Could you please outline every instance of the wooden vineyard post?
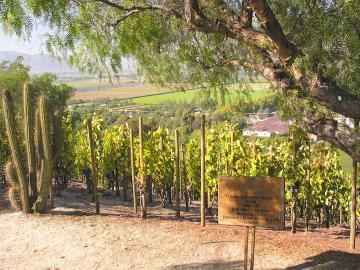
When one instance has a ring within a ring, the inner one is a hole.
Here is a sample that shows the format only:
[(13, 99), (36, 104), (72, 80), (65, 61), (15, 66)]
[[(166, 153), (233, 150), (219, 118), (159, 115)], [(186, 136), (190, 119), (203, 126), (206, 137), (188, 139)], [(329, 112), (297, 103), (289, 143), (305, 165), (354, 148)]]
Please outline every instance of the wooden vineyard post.
[[(249, 241), (249, 235), (250, 227), (246, 225), (245, 229), (244, 248), (244, 270), (247, 270), (248, 266), (248, 259)], [(250, 260), (250, 270), (254, 270), (255, 249), (255, 237), (256, 227), (252, 227), (251, 247)]]
[(205, 138), (205, 115), (202, 115), (201, 126), (201, 226), (205, 227), (205, 158), (206, 148), (205, 143), (206, 145)]
[(179, 145), (178, 148), (179, 146), (179, 190), (180, 202), (184, 199), (183, 188), (183, 178), (182, 161), (182, 146)]
[(96, 214), (99, 214), (100, 212), (100, 205), (98, 197), (97, 187), (98, 181), (97, 183), (96, 167), (96, 163), (94, 145), (94, 141), (92, 127), (92, 120), (90, 119), (87, 120), (88, 140), (90, 149), (91, 163), (92, 167), (93, 187), (93, 192), (94, 200), (95, 204)]
[(143, 126), (142, 117), (139, 117), (139, 139), (140, 169), (140, 199), (141, 213), (141, 217), (145, 219), (147, 215), (146, 210), (146, 196), (145, 192), (146, 188), (146, 178), (144, 170), (145, 168), (144, 158), (143, 139)]
[[(292, 193), (291, 212), (291, 231), (292, 233), (296, 233), (296, 229), (297, 223), (296, 225), (297, 217), (297, 189), (296, 180), (295, 183), (295, 184), (292, 189)], [(295, 132), (292, 136), (293, 152), (292, 160), (293, 164), (293, 175), (294, 179), (296, 179), (296, 158), (297, 154), (296, 143)]]
[(49, 180), (49, 190), (50, 206), (53, 207), (54, 207), (54, 193), (53, 188), (54, 190), (53, 185), (53, 179), (52, 176)]
[[(356, 204), (357, 198), (356, 194), (357, 180), (357, 163), (353, 158), (352, 163), (352, 168), (351, 189), (351, 214), (350, 235), (350, 248), (351, 250), (355, 249), (356, 239), (356, 209), (357, 205)], [(359, 120), (354, 120), (354, 127), (358, 132), (359, 126)]]
[(309, 136), (308, 151), (308, 157), (307, 164), (308, 162), (307, 175), (306, 192), (306, 196), (305, 215), (305, 231), (308, 231), (309, 227), (310, 213), (310, 203), (311, 185), (311, 139)]
[(182, 174), (184, 189), (184, 197), (185, 201), (186, 211), (187, 213), (189, 210), (189, 194), (187, 186), (186, 170), (185, 153), (185, 145), (182, 145)]
[(231, 131), (230, 146), (230, 152), (233, 159), (232, 158), (232, 163), (230, 168), (233, 172), (234, 171), (235, 165), (235, 161), (233, 157), (234, 157), (234, 138), (235, 136), (234, 131)]
[(235, 153), (234, 152), (234, 131), (231, 131), (231, 139), (230, 146), (231, 154)]
[(131, 128), (129, 133), (130, 137), (130, 149), (131, 167), (132, 184), (133, 200), (133, 205), (134, 211), (136, 214), (137, 210), (137, 198), (136, 189), (136, 185), (135, 180), (136, 182), (135, 175), (134, 158), (134, 150), (133, 133)]
[(247, 270), (248, 262), (248, 250), (249, 234), (249, 228), (247, 225), (245, 228), (245, 236), (244, 241), (245, 239), (244, 250), (244, 270)]
[(226, 141), (225, 154), (225, 174), (228, 175), (229, 173), (229, 153), (228, 148), (228, 144)]
[(179, 143), (179, 131), (177, 130), (175, 130), (175, 171), (176, 179), (175, 188), (176, 208), (176, 217), (180, 218), (180, 162)]
[(255, 251), (255, 237), (256, 227), (253, 227), (252, 236), (252, 242), (251, 251), (251, 255), (250, 270), (253, 270), (254, 269), (254, 265)]

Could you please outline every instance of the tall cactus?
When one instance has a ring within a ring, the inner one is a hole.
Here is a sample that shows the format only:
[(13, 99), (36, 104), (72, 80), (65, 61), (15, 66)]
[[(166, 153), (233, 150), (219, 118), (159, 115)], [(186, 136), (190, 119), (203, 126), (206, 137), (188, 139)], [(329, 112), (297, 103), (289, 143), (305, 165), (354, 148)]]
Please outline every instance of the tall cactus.
[(8, 192), (9, 199), (12, 205), (16, 210), (20, 211), (22, 210), (21, 197), (19, 200), (20, 193), (19, 186), (19, 182), (16, 175), (16, 169), (13, 163), (11, 161), (6, 164), (5, 168), (5, 172), (6, 176), (8, 182), (10, 182), (10, 186)]
[[(28, 213), (33, 209), (35, 213), (44, 211), (47, 199), (52, 188), (53, 162), (51, 128), (49, 119), (47, 98), (44, 95), (39, 98), (38, 105), (34, 113), (32, 98), (30, 94), (27, 82), (23, 89), (23, 124), (25, 147), (26, 151), (24, 157), (21, 156), (22, 146), (22, 138), (16, 132), (15, 112), (11, 96), (8, 91), (3, 91), (2, 105), (4, 113), (7, 135), (12, 157), (12, 162), (8, 164), (6, 173), (11, 185), (9, 192), (9, 198), (13, 206), (17, 209)], [(58, 127), (54, 132), (58, 132), (61, 127)], [(21, 204), (19, 201), (19, 193), (21, 196)]]
[(52, 170), (52, 147), (50, 137), (50, 133), (49, 122), (47, 112), (47, 102), (45, 97), (41, 96), (39, 100), (39, 116), (41, 131), (41, 137), (43, 145), (43, 151), (44, 157), (42, 160), (40, 176), (39, 191), (38, 197), (36, 201), (33, 206), (33, 210), (36, 212), (40, 212), (44, 211), (47, 199), (49, 195), (49, 188), (51, 184), (53, 171)]
[(20, 186), (21, 199), (24, 213), (30, 213), (29, 192), (29, 184), (28, 180), (25, 175), (25, 172), (20, 155), (21, 151), (20, 146), (16, 139), (15, 118), (15, 114), (10, 93), (4, 89), (3, 94), (3, 108), (6, 127), (6, 131), (8, 139), (10, 149), (12, 154), (12, 158), (16, 171)]
[(36, 167), (36, 162), (34, 136), (33, 121), (32, 108), (32, 104), (30, 95), (29, 90), (28, 83), (25, 82), (23, 90), (23, 100), (24, 122), (25, 142), (27, 158), (28, 179), (30, 186), (30, 201), (31, 205), (36, 199), (37, 195)]

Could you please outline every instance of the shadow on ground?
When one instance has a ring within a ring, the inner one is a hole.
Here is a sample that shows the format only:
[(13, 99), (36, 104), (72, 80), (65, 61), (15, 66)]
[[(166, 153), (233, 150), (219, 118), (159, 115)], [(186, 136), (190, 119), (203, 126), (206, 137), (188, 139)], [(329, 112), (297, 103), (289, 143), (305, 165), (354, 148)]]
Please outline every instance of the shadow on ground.
[[(349, 270), (353, 270), (360, 269), (360, 254), (350, 253), (338, 251), (328, 251), (312, 257), (307, 258), (305, 262), (301, 264), (283, 269), (284, 270)], [(217, 260), (201, 263), (197, 263), (178, 265), (171, 266), (163, 269), (166, 270), (234, 270), (243, 269), (243, 261), (228, 261)], [(256, 268), (256, 261), (255, 263), (255, 270)]]
[(284, 270), (305, 270), (309, 269), (324, 270), (351, 270), (360, 269), (360, 254), (350, 253), (338, 251), (326, 251), (328, 252), (321, 253), (315, 256), (307, 258), (305, 263), (290, 267), (289, 267)]
[(243, 262), (241, 261), (230, 261), (216, 260), (214, 261), (210, 261), (202, 263), (194, 263), (190, 264), (176, 265), (165, 268), (163, 269), (166, 270), (235, 270), (242, 269), (243, 267)]

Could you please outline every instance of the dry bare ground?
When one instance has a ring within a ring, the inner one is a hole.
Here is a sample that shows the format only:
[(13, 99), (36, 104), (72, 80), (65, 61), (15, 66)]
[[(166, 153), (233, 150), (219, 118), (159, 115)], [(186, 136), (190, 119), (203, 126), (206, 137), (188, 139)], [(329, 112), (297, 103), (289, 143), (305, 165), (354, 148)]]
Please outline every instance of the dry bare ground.
[[(92, 197), (83, 190), (74, 188), (62, 193), (62, 198), (55, 198), (55, 208), (49, 210), (49, 214), (37, 215), (26, 215), (10, 211), (3, 190), (0, 191), (0, 259), (0, 269), (174, 269), (242, 269), (243, 261), (243, 227), (217, 225), (215, 219), (209, 217), (205, 229), (199, 225), (198, 208), (194, 204), (189, 213), (182, 213), (182, 219), (174, 219), (175, 213), (171, 208), (150, 207), (148, 220), (142, 220), (132, 212), (131, 202), (124, 202), (117, 198), (109, 197), (102, 197), (101, 215), (97, 216), (93, 214), (94, 207), (90, 202)], [(348, 231), (338, 226), (331, 229), (315, 229), (307, 233), (300, 231), (293, 236), (287, 227), (284, 231), (257, 229), (256, 246), (255, 269), (360, 269), (360, 237), (357, 238), (358, 247), (355, 252), (348, 252)]]

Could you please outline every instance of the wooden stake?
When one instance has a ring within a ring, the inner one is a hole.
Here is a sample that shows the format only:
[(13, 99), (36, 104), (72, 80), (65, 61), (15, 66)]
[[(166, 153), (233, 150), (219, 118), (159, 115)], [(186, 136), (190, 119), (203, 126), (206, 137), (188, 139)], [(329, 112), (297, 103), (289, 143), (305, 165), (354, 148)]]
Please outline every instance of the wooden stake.
[(244, 241), (245, 239), (244, 250), (244, 270), (247, 270), (248, 262), (248, 250), (249, 234), (249, 228), (247, 225), (245, 228), (245, 237)]
[[(357, 163), (353, 158), (352, 163), (352, 168), (351, 189), (351, 214), (350, 235), (350, 249), (353, 250), (355, 249), (356, 241), (356, 204), (357, 198), (356, 194), (357, 180)], [(354, 127), (355, 129), (359, 129), (359, 120), (354, 120)]]
[(309, 228), (310, 214), (310, 204), (311, 186), (311, 140), (309, 136), (308, 151), (308, 162), (307, 175), (306, 192), (306, 196), (305, 215), (305, 231), (307, 232)]
[(175, 130), (175, 171), (176, 179), (175, 188), (176, 208), (176, 217), (180, 218), (180, 162), (179, 143), (179, 131), (177, 130)]
[[(235, 136), (234, 131), (231, 131), (230, 146), (230, 151), (232, 158), (232, 163), (228, 169), (229, 169), (234, 172), (235, 165), (234, 154), (234, 138)], [(227, 165), (228, 167), (228, 164)]]
[(250, 270), (254, 270), (254, 261), (255, 245), (255, 233), (256, 229), (257, 228), (253, 227), (252, 240), (251, 255)]
[(144, 158), (143, 139), (143, 126), (142, 117), (139, 117), (139, 139), (140, 169), (140, 196), (141, 216), (142, 218), (146, 218), (147, 214), (146, 209), (146, 177), (144, 172), (145, 166)]
[(53, 177), (51, 176), (49, 180), (49, 189), (50, 205), (52, 207), (54, 207), (54, 198), (53, 183)]
[(225, 174), (228, 175), (229, 175), (229, 158), (228, 147), (228, 143), (226, 143), (225, 154)]
[(129, 133), (130, 139), (130, 147), (131, 165), (132, 185), (133, 199), (133, 205), (134, 211), (136, 214), (137, 210), (137, 200), (136, 185), (135, 181), (136, 181), (135, 177), (134, 152), (133, 134), (132, 129), (130, 129), (130, 135)]
[(182, 169), (183, 173), (182, 174), (184, 189), (184, 196), (186, 208), (186, 212), (190, 211), (189, 210), (189, 194), (187, 186), (186, 166), (185, 153), (185, 145), (183, 145), (182, 148)]
[(231, 137), (230, 148), (232, 156), (234, 152), (234, 139), (235, 135), (234, 137), (234, 131), (231, 131)]
[(96, 163), (94, 145), (94, 141), (92, 127), (92, 120), (88, 118), (87, 122), (88, 136), (88, 140), (90, 149), (91, 163), (92, 167), (93, 187), (93, 193), (95, 205), (96, 214), (99, 214), (100, 212), (100, 205), (98, 197), (97, 187), (98, 181), (97, 182), (96, 167)]
[[(292, 198), (291, 217), (291, 231), (292, 233), (296, 233), (296, 229), (297, 225), (296, 226), (297, 214), (297, 194), (292, 194)], [(295, 134), (292, 135), (293, 151), (292, 155), (293, 169), (293, 176), (295, 180), (296, 178), (296, 155), (297, 157), (296, 141)]]
[(206, 151), (205, 132), (205, 115), (202, 115), (201, 130), (201, 226), (205, 227), (205, 155)]

